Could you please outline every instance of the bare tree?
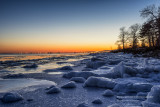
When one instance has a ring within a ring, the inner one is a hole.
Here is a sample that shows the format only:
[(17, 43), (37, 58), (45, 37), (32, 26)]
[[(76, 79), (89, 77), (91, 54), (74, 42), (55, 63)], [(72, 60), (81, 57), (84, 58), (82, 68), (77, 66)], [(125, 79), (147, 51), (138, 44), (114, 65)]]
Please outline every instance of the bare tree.
[(129, 34), (132, 41), (132, 48), (136, 48), (138, 45), (137, 46), (138, 42), (138, 39), (140, 26), (139, 24), (135, 24), (129, 27)]
[(118, 42), (121, 44), (122, 44), (123, 50), (125, 49), (125, 44), (127, 40), (126, 41), (127, 34), (127, 30), (126, 32), (125, 27), (121, 27), (120, 29), (120, 33)]
[(148, 6), (141, 11), (139, 12), (141, 12), (141, 16), (144, 18), (148, 18), (149, 21), (153, 21), (155, 26), (156, 27), (154, 27), (156, 32), (154, 33), (157, 35), (157, 39), (156, 44), (159, 48), (160, 46), (160, 7), (156, 7), (155, 5), (151, 5), (149, 6)]

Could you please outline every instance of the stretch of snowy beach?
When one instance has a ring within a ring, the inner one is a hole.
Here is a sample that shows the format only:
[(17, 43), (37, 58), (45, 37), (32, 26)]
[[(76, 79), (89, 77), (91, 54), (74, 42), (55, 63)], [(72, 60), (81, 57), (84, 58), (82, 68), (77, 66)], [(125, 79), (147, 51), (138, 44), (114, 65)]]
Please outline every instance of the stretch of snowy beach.
[(0, 64), (1, 69), (0, 72), (0, 96), (1, 100), (0, 103), (0, 107), (160, 107), (160, 98), (159, 100), (160, 93), (160, 59), (151, 58), (137, 57), (131, 54), (117, 53), (109, 53), (104, 53), (82, 54), (75, 55), (59, 56), (38, 58), (38, 59), (14, 61), (1, 61)]

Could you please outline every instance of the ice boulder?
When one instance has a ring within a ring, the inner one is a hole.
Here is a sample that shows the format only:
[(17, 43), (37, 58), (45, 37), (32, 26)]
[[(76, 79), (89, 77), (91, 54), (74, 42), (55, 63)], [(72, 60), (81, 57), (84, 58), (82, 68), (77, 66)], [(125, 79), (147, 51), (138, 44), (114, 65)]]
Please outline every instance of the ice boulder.
[(84, 87), (97, 87), (104, 88), (113, 89), (116, 84), (112, 79), (110, 79), (102, 77), (97, 77), (91, 76), (93, 77), (89, 77), (86, 81), (85, 80)]
[(150, 102), (155, 103), (159, 103), (160, 105), (160, 85), (152, 87), (151, 91), (148, 93), (147, 97), (147, 101)]
[(96, 69), (106, 64), (106, 62), (104, 61), (90, 61), (86, 63), (86, 67), (89, 68)]
[(92, 101), (92, 103), (97, 104), (102, 104), (103, 102), (99, 99), (95, 99), (97, 100)]
[(78, 107), (89, 107), (88, 104), (84, 103), (82, 103), (77, 106)]
[(1, 101), (2, 99), (2, 102), (7, 103), (15, 102), (18, 101), (23, 100), (23, 98), (20, 94), (16, 93), (7, 93), (2, 97)]
[(58, 69), (61, 70), (73, 70), (71, 66), (65, 66), (61, 68)]
[(111, 90), (107, 89), (109, 90), (105, 90), (103, 94), (103, 96), (108, 97), (114, 96), (114, 92), (113, 94), (112, 90)]
[(72, 81), (69, 82), (61, 87), (62, 88), (76, 88), (76, 83)]
[(59, 93), (62, 91), (57, 87), (53, 87), (49, 89), (49, 91), (48, 89), (46, 93), (48, 94)]
[(92, 72), (86, 71), (84, 72), (72, 72), (66, 73), (62, 76), (65, 78), (79, 77), (82, 77), (86, 79), (91, 76), (97, 76), (99, 75)]
[(126, 66), (122, 63), (124, 62), (122, 62), (120, 63), (114, 67), (111, 71), (104, 75), (105, 77), (110, 78), (121, 78), (126, 77), (125, 73), (126, 75), (127, 73), (127, 77), (133, 76), (136, 76), (137, 72), (138, 73), (137, 69), (132, 67)]
[(84, 83), (85, 82), (85, 78), (81, 77), (73, 77), (69, 80), (74, 81), (80, 83)]

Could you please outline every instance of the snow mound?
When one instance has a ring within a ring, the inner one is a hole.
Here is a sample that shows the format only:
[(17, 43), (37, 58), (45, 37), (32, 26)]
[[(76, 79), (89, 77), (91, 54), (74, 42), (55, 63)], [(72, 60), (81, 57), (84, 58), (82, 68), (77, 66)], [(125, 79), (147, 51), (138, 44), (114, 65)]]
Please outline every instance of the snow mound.
[(2, 97), (1, 101), (2, 99), (2, 102), (7, 103), (15, 102), (18, 101), (23, 100), (23, 98), (20, 94), (16, 93), (7, 93)]
[(70, 72), (63, 75), (64, 78), (68, 78), (77, 77), (82, 77), (86, 79), (91, 76), (97, 76), (99, 75), (92, 72), (87, 71), (85, 72)]
[(93, 77), (89, 77), (86, 81), (85, 80), (84, 87), (95, 87), (106, 88), (113, 89), (116, 84), (113, 80), (107, 78), (101, 77), (97, 77), (91, 76)]
[(59, 93), (62, 91), (57, 87), (53, 87), (49, 89), (49, 91), (48, 89), (46, 93), (48, 94)]
[(106, 90), (105, 90), (103, 94), (103, 96), (109, 97), (114, 96), (114, 92), (113, 94), (112, 90), (108, 90), (110, 89)]
[(76, 88), (76, 83), (72, 81), (69, 82), (61, 87), (62, 88)]
[(102, 104), (103, 102), (99, 99), (95, 99), (97, 100), (92, 101), (92, 103), (97, 104)]
[(72, 77), (70, 80), (75, 82), (84, 83), (85, 81), (86, 80), (82, 77)]

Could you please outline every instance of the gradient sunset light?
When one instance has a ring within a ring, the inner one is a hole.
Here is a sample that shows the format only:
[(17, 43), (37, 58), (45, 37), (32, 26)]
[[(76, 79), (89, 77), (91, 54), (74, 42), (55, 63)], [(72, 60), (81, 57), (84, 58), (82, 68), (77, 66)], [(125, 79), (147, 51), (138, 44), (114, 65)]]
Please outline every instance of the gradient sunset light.
[(139, 11), (148, 5), (156, 4), (160, 4), (160, 0), (0, 0), (0, 15), (1, 13), (0, 22), (0, 53), (17, 53), (21, 52), (25, 53), (30, 52), (75, 52), (98, 51), (116, 49), (115, 42), (119, 33), (119, 28), (123, 26), (129, 27), (131, 25), (135, 23), (142, 23), (146, 20), (140, 17)]

